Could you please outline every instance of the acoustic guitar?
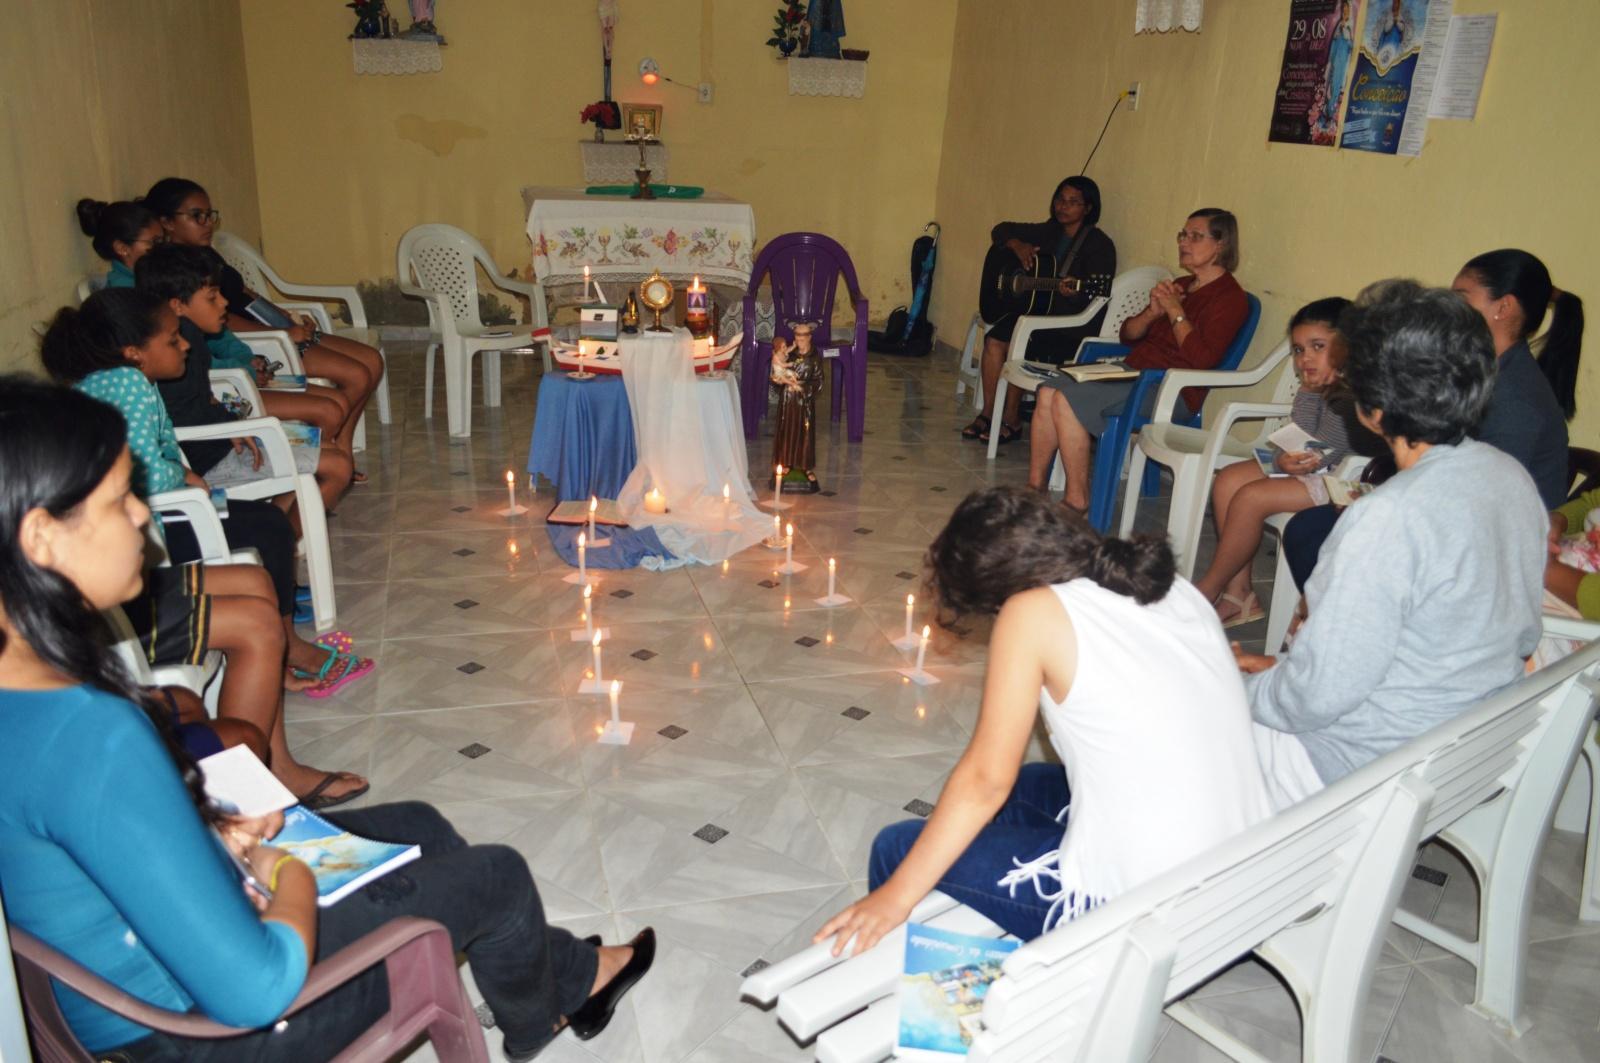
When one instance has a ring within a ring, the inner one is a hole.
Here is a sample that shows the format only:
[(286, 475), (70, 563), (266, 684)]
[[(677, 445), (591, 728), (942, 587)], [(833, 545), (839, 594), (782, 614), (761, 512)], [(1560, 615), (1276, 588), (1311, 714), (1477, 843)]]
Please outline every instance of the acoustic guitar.
[[(1032, 268), (1024, 268), (1013, 251), (1004, 245), (996, 245), (990, 248), (983, 265), (978, 309), (984, 321), (993, 322), (1008, 314), (1027, 315), (1048, 315), (1066, 313), (1066, 299), (1060, 292), (1061, 278), (1056, 276), (1057, 261), (1054, 255), (1042, 251), (1036, 254)], [(1068, 292), (1093, 297), (1110, 295), (1112, 277), (1103, 273), (1083, 278), (1066, 277)]]

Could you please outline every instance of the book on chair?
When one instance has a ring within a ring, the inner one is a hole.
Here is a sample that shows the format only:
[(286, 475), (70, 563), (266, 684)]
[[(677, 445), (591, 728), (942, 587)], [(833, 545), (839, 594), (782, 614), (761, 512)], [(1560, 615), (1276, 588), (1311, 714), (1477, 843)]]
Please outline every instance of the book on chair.
[(910, 922), (906, 926), (905, 962), (898, 990), (900, 1011), (896, 1058), (923, 1061), (948, 1061), (966, 1057), (975, 1034), (981, 1027), (981, 1011), (989, 985), (1000, 977), (1004, 957), (1022, 945), (1020, 941), (961, 934)]
[(1109, 360), (1076, 365), (1063, 365), (1060, 370), (1077, 382), (1136, 379), (1140, 374), (1140, 370), (1127, 367), (1121, 360)]

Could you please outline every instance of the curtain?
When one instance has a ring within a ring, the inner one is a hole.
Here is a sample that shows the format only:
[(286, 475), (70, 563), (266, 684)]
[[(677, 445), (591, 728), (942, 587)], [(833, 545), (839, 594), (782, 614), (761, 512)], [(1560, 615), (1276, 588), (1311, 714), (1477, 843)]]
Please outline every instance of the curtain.
[(1136, 33), (1157, 32), (1165, 33), (1177, 29), (1200, 31), (1204, 0), (1136, 0)]

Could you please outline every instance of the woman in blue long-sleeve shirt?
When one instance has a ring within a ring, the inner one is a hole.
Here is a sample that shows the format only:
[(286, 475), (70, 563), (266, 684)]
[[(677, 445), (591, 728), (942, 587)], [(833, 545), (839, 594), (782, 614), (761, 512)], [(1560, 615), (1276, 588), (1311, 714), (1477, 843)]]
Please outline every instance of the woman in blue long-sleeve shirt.
[[(163, 1008), (198, 1013), (254, 1031), (233, 1039), (199, 1040), (152, 1032), (58, 986), (62, 1012), (82, 1045), (97, 1055), (121, 1048), (133, 1059), (296, 1061), (331, 1057), (387, 1009), (387, 982), (377, 967), (273, 1027), (300, 989), (311, 964), (393, 918), (409, 915), (441, 921), (472, 964), (478, 984), (505, 1035), (508, 1058), (530, 1059), (565, 1025), (585, 1039), (604, 1029), (619, 998), (650, 967), (655, 939), (648, 929), (624, 947), (598, 947), (548, 925), (521, 855), (504, 846), (468, 846), (435, 811), (420, 803), (380, 806), (337, 818), (340, 827), (373, 837), (421, 844), (423, 856), (319, 913), (313, 876), (299, 861), (260, 843), (274, 823), (223, 819), (206, 801), (193, 760), (175, 743), (166, 713), (147, 702), (98, 639), (98, 613), (138, 592), (148, 510), (134, 492), (125, 425), (118, 411), (80, 393), (12, 376), (0, 379), (0, 734), (0, 884), (9, 920), (131, 994)], [(223, 837), (275, 893), (253, 906), (218, 841)]]

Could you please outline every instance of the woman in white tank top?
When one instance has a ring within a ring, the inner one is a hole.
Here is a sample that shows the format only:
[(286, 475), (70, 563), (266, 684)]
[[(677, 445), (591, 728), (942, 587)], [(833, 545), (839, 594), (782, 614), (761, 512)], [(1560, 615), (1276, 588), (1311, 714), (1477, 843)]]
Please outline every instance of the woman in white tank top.
[[(1192, 857), (1272, 814), (1255, 753), (1242, 680), (1213, 607), (1176, 572), (1170, 549), (1162, 538), (1105, 539), (1042, 493), (1015, 488), (990, 488), (964, 499), (930, 550), (931, 583), (946, 611), (995, 615), (979, 724), (930, 817), (887, 826), (875, 839), (869, 871), (870, 894), (829, 920), (814, 940), (835, 936), (836, 955), (854, 938), (858, 953), (905, 920), (913, 905), (935, 887), (974, 908), (1017, 936), (1028, 940)], [(1037, 712), (1042, 713), (1062, 766), (1021, 763)]]

